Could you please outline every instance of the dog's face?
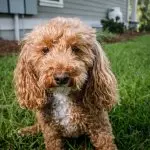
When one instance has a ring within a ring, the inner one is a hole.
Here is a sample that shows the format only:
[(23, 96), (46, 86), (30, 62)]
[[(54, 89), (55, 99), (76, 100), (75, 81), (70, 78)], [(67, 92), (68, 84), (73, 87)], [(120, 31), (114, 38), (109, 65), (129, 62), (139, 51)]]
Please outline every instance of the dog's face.
[(110, 109), (116, 100), (116, 82), (115, 78), (110, 69), (108, 61), (101, 47), (96, 40), (95, 30), (81, 22), (79, 19), (73, 18), (61, 18), (57, 17), (59, 18), (52, 19), (49, 23), (36, 27), (32, 32), (27, 35), (22, 43), (22, 48), (15, 72), (15, 79), (16, 91), (20, 105), (26, 107), (30, 109), (42, 107), (46, 102), (46, 91), (50, 91), (53, 92), (61, 89), (68, 89), (74, 91), (83, 90), (81, 91), (83, 98), (83, 100), (87, 105), (92, 104), (92, 106), (104, 107)]
[(69, 24), (66, 22), (56, 20), (58, 22), (52, 21), (48, 24), (37, 28), (30, 34), (28, 40), (30, 44), (26, 45), (30, 47), (26, 49), (28, 52), (28, 60), (31, 65), (33, 70), (38, 78), (38, 85), (44, 89), (48, 89), (52, 91), (57, 89), (57, 87), (69, 87), (73, 90), (77, 90), (81, 88), (85, 81), (86, 81), (89, 68), (91, 68), (93, 64), (94, 56), (92, 52), (92, 39), (94, 35), (94, 30), (90, 28), (89, 29), (88, 34), (86, 30), (81, 32), (81, 26), (77, 26), (73, 24)]

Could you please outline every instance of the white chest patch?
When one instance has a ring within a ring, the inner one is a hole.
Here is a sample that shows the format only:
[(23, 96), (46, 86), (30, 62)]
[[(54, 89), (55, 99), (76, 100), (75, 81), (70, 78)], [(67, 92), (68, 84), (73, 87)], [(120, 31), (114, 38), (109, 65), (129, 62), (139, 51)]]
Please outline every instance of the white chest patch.
[(65, 131), (65, 134), (68, 135), (72, 134), (77, 131), (77, 127), (76, 125), (71, 123), (72, 114), (72, 110), (71, 110), (73, 106), (72, 103), (72, 102), (68, 95), (69, 91), (61, 92), (63, 91), (58, 91), (53, 93), (54, 99), (52, 105), (52, 112), (53, 118), (56, 122), (56, 123), (61, 125), (61, 127), (62, 125)]
[(70, 105), (72, 105), (68, 103), (70, 103), (69, 100), (68, 96), (61, 93), (54, 93), (54, 100), (52, 105), (53, 109), (52, 114), (53, 112), (53, 116), (56, 122), (62, 124), (60, 125), (67, 126), (68, 124), (70, 119), (69, 119), (71, 114), (71, 110), (70, 107), (71, 109)]

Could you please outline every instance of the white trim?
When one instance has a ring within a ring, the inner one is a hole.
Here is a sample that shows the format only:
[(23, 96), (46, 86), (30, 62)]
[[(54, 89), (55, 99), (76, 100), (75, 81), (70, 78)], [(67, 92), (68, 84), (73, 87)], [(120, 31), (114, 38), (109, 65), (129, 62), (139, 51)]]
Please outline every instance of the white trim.
[(57, 1), (47, 0), (39, 0), (39, 5), (44, 6), (56, 7), (63, 8), (64, 6), (63, 0), (59, 0), (57, 3)]
[(127, 23), (129, 20), (129, 7), (130, 3), (129, 0), (127, 0), (126, 5), (126, 19)]
[(129, 12), (130, 0), (127, 0), (126, 3), (126, 20), (124, 20), (125, 25), (127, 28), (128, 30), (129, 22)]
[(19, 16), (20, 15), (16, 14), (14, 16), (14, 21), (15, 35), (15, 40), (19, 41), (20, 40), (20, 36), (19, 23)]
[(133, 3), (131, 17), (131, 21), (136, 22), (137, 22), (137, 8), (138, 0), (133, 0)]

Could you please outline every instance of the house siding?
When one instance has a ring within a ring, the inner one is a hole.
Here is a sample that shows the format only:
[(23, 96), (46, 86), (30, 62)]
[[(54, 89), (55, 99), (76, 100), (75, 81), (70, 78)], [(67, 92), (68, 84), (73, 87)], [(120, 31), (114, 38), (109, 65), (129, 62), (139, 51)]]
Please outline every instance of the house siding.
[(110, 8), (115, 7), (120, 7), (122, 12), (123, 12), (123, 17), (126, 22), (126, 14), (127, 8), (126, 10), (127, 4), (126, 6), (127, 1), (125, 0), (87, 0), (77, 0), (73, 1), (69, 0), (64, 0), (64, 6), (63, 8), (59, 8), (40, 6), (38, 7), (38, 11), (39, 13), (37, 17), (42, 18), (51, 18), (57, 16), (74, 17), (78, 17), (87, 22), (92, 23), (96, 23), (100, 25), (100, 20), (106, 17), (107, 10)]
[[(43, 6), (37, 5), (37, 15), (30, 15), (20, 16), (19, 21), (20, 31), (22, 30), (26, 32), (27, 31), (31, 30), (35, 25), (45, 22), (50, 19), (57, 16), (72, 17), (78, 17), (85, 22), (93, 27), (101, 27), (100, 20), (106, 18), (106, 14), (108, 9), (114, 7), (120, 7), (123, 14), (124, 23), (125, 22), (127, 22), (127, 1), (129, 0), (64, 0), (64, 6), (63, 8), (53, 7)], [(5, 39), (10, 39), (10, 40), (14, 39), (14, 22), (13, 15), (7, 14), (0, 14), (0, 37), (4, 38)], [(21, 32), (20, 34), (21, 38), (25, 35)], [(10, 32), (10, 37), (9, 35)]]

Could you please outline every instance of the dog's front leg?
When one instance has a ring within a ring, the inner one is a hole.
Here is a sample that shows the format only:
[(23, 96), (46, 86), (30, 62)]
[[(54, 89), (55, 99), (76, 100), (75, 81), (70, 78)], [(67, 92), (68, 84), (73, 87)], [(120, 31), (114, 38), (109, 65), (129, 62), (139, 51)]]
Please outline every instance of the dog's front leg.
[(22, 136), (29, 135), (33, 135), (39, 133), (40, 129), (39, 125), (38, 124), (37, 122), (35, 125), (34, 123), (34, 125), (23, 128), (18, 131), (18, 134)]
[(59, 133), (59, 129), (58, 126), (54, 125), (56, 124), (54, 123), (48, 119), (45, 118), (48, 118), (44, 116), (44, 118), (42, 113), (39, 113), (38, 120), (39, 123), (41, 128), (42, 134), (43, 132), (45, 146), (46, 148), (46, 150), (63, 150), (63, 146), (60, 131)]
[(44, 138), (44, 139), (46, 150), (63, 150), (63, 148), (62, 141), (58, 132), (52, 124), (46, 124), (42, 127), (42, 131)]
[(87, 131), (90, 137), (92, 143), (96, 150), (117, 150), (117, 148), (115, 144), (114, 143), (114, 137), (112, 132), (112, 128), (110, 122), (109, 123), (108, 113), (105, 111), (101, 111), (98, 115), (94, 115), (96, 116), (94, 120), (88, 124), (88, 131)]
[(117, 148), (115, 144), (114, 145), (114, 141), (113, 136), (106, 132), (98, 132), (96, 133), (92, 132), (94, 133), (90, 135), (90, 138), (92, 143), (96, 150), (117, 150)]

